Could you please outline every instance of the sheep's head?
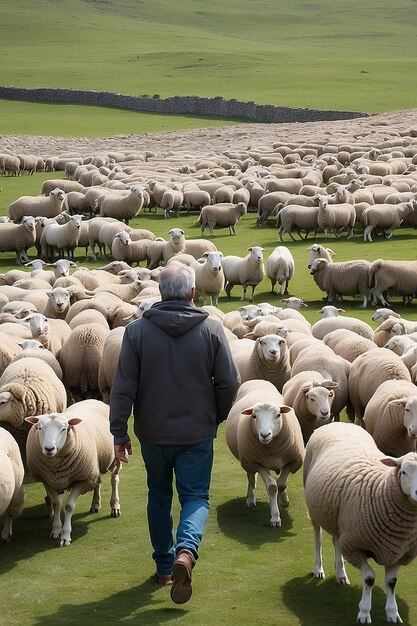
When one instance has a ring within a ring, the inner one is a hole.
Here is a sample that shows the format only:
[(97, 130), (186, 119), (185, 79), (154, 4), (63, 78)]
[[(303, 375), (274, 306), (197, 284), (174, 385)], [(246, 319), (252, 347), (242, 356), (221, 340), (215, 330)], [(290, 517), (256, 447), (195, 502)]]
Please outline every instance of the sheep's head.
[(328, 422), (331, 418), (331, 409), (334, 399), (334, 389), (338, 386), (337, 382), (330, 380), (326, 380), (319, 383), (307, 382), (301, 386), (300, 391), (304, 394), (305, 404), (308, 413), (320, 422)]
[(52, 413), (47, 415), (33, 416), (26, 417), (25, 421), (35, 426), (37, 433), (38, 431), (39, 441), (43, 454), (47, 457), (52, 458), (63, 448), (67, 440), (68, 434), (72, 427), (78, 425), (83, 419), (77, 418), (66, 419), (63, 414), (56, 413)]
[(169, 231), (170, 238), (171, 242), (175, 244), (179, 244), (184, 238), (184, 232), (182, 229), (178, 228), (174, 228)]
[(279, 335), (269, 334), (256, 339), (256, 349), (258, 354), (262, 361), (266, 362), (270, 365), (277, 364), (285, 354), (287, 350), (287, 344), (285, 339)]
[(258, 263), (262, 263), (263, 261), (263, 252), (265, 252), (265, 249), (259, 246), (253, 246), (246, 249), (250, 252), (250, 256), (252, 260)]
[(319, 258), (317, 259), (315, 259), (315, 260), (311, 266), (310, 270), (310, 274), (313, 275), (323, 270), (327, 267), (328, 263), (327, 259)]
[(283, 421), (283, 415), (290, 412), (292, 408), (286, 405), (276, 405), (266, 402), (258, 402), (252, 407), (242, 411), (242, 415), (251, 415), (254, 420), (254, 427), (259, 439), (262, 444), (267, 444), (271, 442), (275, 436), (277, 436), (282, 427)]

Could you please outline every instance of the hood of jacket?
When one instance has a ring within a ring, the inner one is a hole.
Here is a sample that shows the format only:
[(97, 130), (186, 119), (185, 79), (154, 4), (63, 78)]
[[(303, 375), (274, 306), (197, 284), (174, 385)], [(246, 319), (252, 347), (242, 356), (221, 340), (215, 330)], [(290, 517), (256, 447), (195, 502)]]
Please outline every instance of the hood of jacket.
[(182, 335), (208, 317), (208, 313), (205, 311), (196, 307), (193, 303), (181, 300), (174, 301), (164, 301), (153, 304), (151, 308), (144, 312), (143, 316), (153, 323), (157, 325), (167, 333), (172, 336), (178, 336)]

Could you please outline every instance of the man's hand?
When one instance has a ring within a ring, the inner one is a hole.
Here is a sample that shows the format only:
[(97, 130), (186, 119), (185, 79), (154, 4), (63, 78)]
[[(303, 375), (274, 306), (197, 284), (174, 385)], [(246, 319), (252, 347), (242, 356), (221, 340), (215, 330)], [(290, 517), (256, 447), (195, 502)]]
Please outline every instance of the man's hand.
[(123, 444), (115, 444), (114, 447), (115, 458), (125, 463), (129, 462), (128, 456), (132, 455), (132, 449), (131, 442), (129, 441)]

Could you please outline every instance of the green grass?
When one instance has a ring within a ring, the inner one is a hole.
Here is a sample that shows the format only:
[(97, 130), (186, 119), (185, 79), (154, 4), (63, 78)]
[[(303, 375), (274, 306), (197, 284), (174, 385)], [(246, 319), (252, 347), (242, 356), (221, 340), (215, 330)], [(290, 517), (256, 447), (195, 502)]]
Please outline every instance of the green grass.
[[(158, 94), (162, 97), (180, 95), (217, 96), (296, 107), (377, 112), (415, 107), (417, 58), (410, 43), (414, 41), (417, 3), (407, 0), (352, 1), (328, 0), (282, 2), (235, 0), (225, 3), (218, 0), (151, 0), (88, 1), (84, 0), (40, 0), (35, 3), (28, 0), (0, 0), (0, 24), (1, 84), (28, 87), (52, 87), (106, 90), (129, 94)], [(38, 124), (37, 115), (33, 114), (34, 127)]]
[[(1, 548), (0, 570), (1, 626), (48, 626), (80, 624), (103, 626), (121, 623), (149, 626), (172, 623), (185, 626), (246, 625), (322, 626), (336, 622), (340, 626), (349, 626), (355, 622), (360, 594), (360, 575), (352, 566), (347, 567), (352, 586), (344, 589), (335, 584), (332, 545), (329, 536), (324, 537), (325, 581), (312, 581), (313, 538), (304, 503), (301, 472), (289, 478), (290, 507), (282, 512), (282, 529), (269, 527), (269, 506), (262, 480), (258, 481), (256, 510), (245, 508), (246, 475), (227, 448), (222, 425), (217, 441), (211, 493), (211, 510), (201, 549), (201, 558), (194, 573), (194, 595), (189, 603), (181, 607), (171, 604), (168, 589), (158, 587), (149, 579), (154, 570), (146, 522), (146, 480), (137, 442), (133, 439), (134, 455), (121, 474), (121, 519), (109, 519), (109, 480), (104, 480), (102, 509), (98, 515), (89, 514), (90, 494), (80, 497), (73, 520), (73, 544), (68, 549), (59, 549), (49, 535), (51, 524), (44, 516), (43, 487), (26, 478), (27, 500), (22, 517), (15, 522), (13, 540)], [(415, 259), (416, 231), (398, 230), (392, 240), (364, 244), (358, 232), (352, 241), (329, 239), (327, 244), (335, 250), (338, 261), (350, 258)], [(271, 224), (264, 228), (256, 227), (254, 213), (249, 213), (238, 226), (235, 238), (224, 230), (217, 231), (213, 240), (223, 253), (244, 255), (248, 245), (262, 245), (268, 254), (278, 244), (276, 228)], [(289, 291), (307, 301), (306, 317), (312, 322), (321, 318), (317, 311), (323, 304), (322, 297), (306, 267), (308, 241), (297, 242), (285, 241), (295, 257), (296, 271)], [(400, 612), (405, 624), (417, 624), (417, 603), (415, 592), (417, 563), (400, 570), (397, 593)], [(155, 215), (142, 212), (132, 223), (164, 236), (174, 226), (181, 226), (188, 237), (200, 237), (195, 215), (165, 220), (160, 211)], [(0, 213), (5, 215), (9, 203), (20, 195), (38, 193), (42, 182), (51, 174), (36, 174), (32, 177), (1, 178)], [(382, 567), (376, 567), (377, 581), (373, 596), (373, 624), (385, 623)], [(371, 324), (372, 309), (358, 310), (359, 300), (347, 299), (343, 306), (349, 315), (357, 316)], [(219, 307), (226, 312), (240, 306), (241, 289), (236, 286), (230, 299), (222, 295)], [(264, 280), (255, 293), (256, 302), (267, 301), (277, 304), (280, 298), (269, 293), (269, 280)], [(404, 308), (397, 299), (392, 307), (409, 319), (417, 319), (416, 304)], [(16, 267), (13, 255), (1, 254), (0, 272)], [(80, 265), (86, 265), (80, 251), (76, 258)], [(89, 263), (89, 267), (101, 266), (101, 262)], [(177, 505), (173, 516), (178, 519)]]

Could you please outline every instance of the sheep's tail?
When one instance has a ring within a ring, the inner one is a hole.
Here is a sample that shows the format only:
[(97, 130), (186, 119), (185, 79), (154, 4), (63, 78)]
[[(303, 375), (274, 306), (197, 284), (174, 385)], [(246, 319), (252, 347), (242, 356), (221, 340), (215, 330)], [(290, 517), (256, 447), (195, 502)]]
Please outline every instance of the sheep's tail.
[(369, 269), (369, 284), (370, 288), (375, 287), (376, 282), (375, 279), (375, 274), (380, 268), (383, 261), (382, 259), (378, 259), (372, 263)]

